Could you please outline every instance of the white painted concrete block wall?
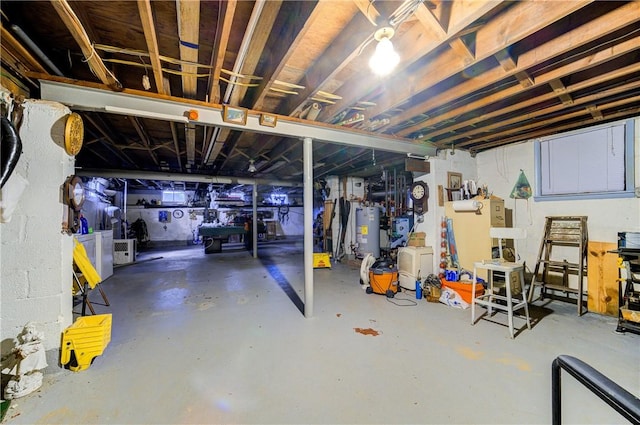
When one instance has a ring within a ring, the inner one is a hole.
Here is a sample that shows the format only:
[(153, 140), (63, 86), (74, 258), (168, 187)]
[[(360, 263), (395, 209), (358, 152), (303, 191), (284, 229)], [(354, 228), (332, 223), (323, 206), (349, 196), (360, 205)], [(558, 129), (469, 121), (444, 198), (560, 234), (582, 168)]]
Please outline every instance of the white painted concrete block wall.
[[(456, 150), (454, 154), (452, 154), (450, 149), (439, 151), (438, 155), (434, 156), (429, 159), (431, 173), (413, 176), (415, 181), (421, 181), (427, 184), (429, 188), (429, 193), (428, 210), (423, 216), (423, 223), (416, 222), (414, 232), (426, 232), (425, 245), (432, 247), (434, 251), (433, 262), (433, 270), (438, 270), (440, 246), (440, 223), (445, 211), (444, 206), (438, 206), (438, 193), (437, 188), (439, 184), (447, 188), (447, 172), (454, 172), (461, 173), (463, 180), (478, 180), (477, 171), (476, 160), (470, 156), (469, 152)], [(447, 201), (446, 190), (444, 196), (444, 201)]]
[(12, 177), (18, 174), (29, 182), (9, 222), (0, 224), (1, 249), (0, 254), (0, 325), (3, 354), (9, 340), (17, 336), (27, 322), (34, 321), (44, 333), (46, 350), (59, 348), (61, 331), (72, 323), (72, 299), (71, 294), (72, 272), (72, 237), (61, 234), (63, 207), (60, 195), (60, 188), (66, 177), (74, 173), (74, 158), (67, 155), (58, 144), (63, 137), (64, 121), (70, 110), (59, 103), (30, 100), (25, 103), (23, 122), (19, 132), (23, 145), (23, 152)]
[[(555, 201), (536, 202), (532, 197), (525, 201), (508, 198), (522, 169), (533, 188), (535, 184), (534, 141), (527, 142), (494, 149), (477, 155), (477, 166), (480, 183), (488, 183), (495, 195), (502, 197), (505, 201), (505, 207), (513, 210), (514, 226), (527, 228), (528, 240), (519, 242), (518, 249), (532, 269), (535, 264), (544, 230), (545, 216), (587, 216), (588, 236), (591, 241), (616, 243), (618, 231), (640, 231), (640, 198), (616, 198), (612, 199)], [(636, 119), (635, 157), (636, 185), (640, 184), (640, 119)]]

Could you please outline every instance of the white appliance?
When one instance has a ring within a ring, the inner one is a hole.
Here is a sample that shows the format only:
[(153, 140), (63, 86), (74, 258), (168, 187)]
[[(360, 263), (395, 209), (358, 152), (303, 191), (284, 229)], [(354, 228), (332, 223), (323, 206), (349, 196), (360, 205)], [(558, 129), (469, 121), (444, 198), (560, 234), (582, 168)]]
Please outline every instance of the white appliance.
[(433, 251), (432, 247), (416, 247), (410, 246), (408, 247), (402, 247), (398, 248), (398, 253), (397, 260), (399, 275), (399, 283), (402, 288), (413, 290), (416, 288), (415, 283), (419, 276), (421, 280), (433, 273)]
[(135, 262), (136, 258), (136, 239), (113, 239), (113, 263), (117, 265), (122, 264), (129, 264)]
[(113, 250), (113, 233), (110, 229), (105, 231), (95, 232), (96, 238), (96, 270), (101, 277), (103, 281), (105, 280), (113, 274), (113, 257), (114, 259)]

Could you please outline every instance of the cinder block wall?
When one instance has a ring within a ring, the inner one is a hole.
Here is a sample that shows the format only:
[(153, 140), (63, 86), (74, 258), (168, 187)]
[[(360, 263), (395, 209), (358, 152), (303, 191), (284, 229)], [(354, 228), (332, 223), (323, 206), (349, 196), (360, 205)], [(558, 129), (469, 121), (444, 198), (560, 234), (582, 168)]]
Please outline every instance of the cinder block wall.
[(34, 321), (45, 336), (45, 347), (51, 355), (57, 357), (61, 332), (72, 323), (72, 237), (61, 233), (63, 206), (61, 199), (61, 188), (66, 178), (74, 172), (74, 157), (68, 156), (60, 145), (64, 137), (64, 124), (70, 109), (60, 104), (29, 99), (24, 105), (24, 116), (19, 132), (23, 146), (23, 151), (16, 168), (3, 189), (3, 196), (12, 179), (24, 178), (28, 183), (9, 222), (0, 223), (0, 337), (3, 357), (13, 346), (13, 339), (19, 334), (26, 323)]

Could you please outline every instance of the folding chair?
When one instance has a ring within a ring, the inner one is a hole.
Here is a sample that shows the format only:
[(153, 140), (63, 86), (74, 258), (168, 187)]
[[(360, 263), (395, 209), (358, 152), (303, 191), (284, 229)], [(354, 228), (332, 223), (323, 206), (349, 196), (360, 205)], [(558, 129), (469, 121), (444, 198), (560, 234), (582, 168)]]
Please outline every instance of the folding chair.
[(83, 299), (82, 316), (85, 316), (85, 307), (89, 307), (92, 314), (96, 314), (94, 309), (89, 299), (89, 290), (97, 287), (107, 307), (110, 304), (106, 295), (100, 284), (102, 280), (100, 276), (95, 269), (87, 255), (85, 247), (74, 237), (73, 262), (74, 260), (73, 281), (73, 291), (74, 295), (80, 293)]

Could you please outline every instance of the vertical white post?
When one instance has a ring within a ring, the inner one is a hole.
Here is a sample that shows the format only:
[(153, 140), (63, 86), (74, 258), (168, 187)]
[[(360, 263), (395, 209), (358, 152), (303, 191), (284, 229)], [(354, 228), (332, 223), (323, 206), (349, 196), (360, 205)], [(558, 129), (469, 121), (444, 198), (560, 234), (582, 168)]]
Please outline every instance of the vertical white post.
[(304, 303), (304, 316), (310, 319), (313, 315), (313, 293), (314, 289), (313, 274), (313, 162), (312, 139), (306, 136), (303, 140), (303, 176), (304, 194), (303, 198), (304, 210)]
[(124, 181), (123, 204), (123, 213), (124, 227), (124, 236), (123, 233), (122, 223), (121, 221), (120, 226), (118, 238), (127, 239), (128, 237), (128, 227), (127, 208), (128, 186), (128, 181), (126, 178)]
[(255, 180), (252, 189), (252, 196), (253, 216), (253, 220), (252, 224), (253, 230), (253, 239), (252, 243), (253, 251), (253, 258), (257, 258), (257, 251), (258, 229), (257, 204), (257, 183)]

